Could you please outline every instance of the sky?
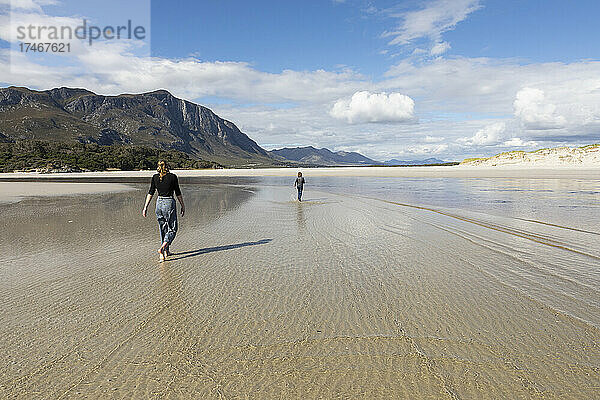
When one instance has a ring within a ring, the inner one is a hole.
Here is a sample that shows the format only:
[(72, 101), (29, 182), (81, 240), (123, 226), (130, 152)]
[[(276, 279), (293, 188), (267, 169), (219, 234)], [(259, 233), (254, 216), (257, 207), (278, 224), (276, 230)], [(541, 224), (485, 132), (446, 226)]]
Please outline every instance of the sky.
[[(600, 14), (600, 2), (581, 0), (482, 0), (374, 1), (364, 0), (244, 1), (232, 0), (160, 1), (0, 0), (0, 84), (24, 86), (39, 90), (62, 86), (81, 87), (106, 95), (166, 89), (177, 96), (206, 106), (230, 121), (268, 150), (288, 146), (311, 146), (358, 152), (377, 160), (437, 158), (451, 160), (490, 155), (509, 150), (532, 150), (543, 147), (576, 146), (600, 142), (600, 52), (595, 17)], [(129, 21), (144, 28), (144, 39), (98, 40), (60, 39), (72, 45), (68, 53), (22, 52), (19, 43), (36, 40), (17, 38), (18, 26), (80, 26), (83, 19), (99, 28), (121, 25)]]

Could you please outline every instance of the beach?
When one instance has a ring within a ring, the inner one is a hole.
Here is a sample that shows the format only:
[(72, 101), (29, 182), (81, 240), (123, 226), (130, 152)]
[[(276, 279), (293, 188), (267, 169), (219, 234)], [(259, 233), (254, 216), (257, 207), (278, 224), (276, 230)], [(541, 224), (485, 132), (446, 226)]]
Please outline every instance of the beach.
[(37, 182), (34, 184), (16, 184), (13, 182), (0, 182), (0, 203), (4, 203), (19, 202), (25, 198), (40, 197), (72, 196), (77, 195), (108, 193), (116, 193), (129, 190), (133, 190), (133, 188), (121, 184), (93, 183), (69, 182)]
[[(598, 217), (600, 185), (599, 169), (583, 168), (544, 169), (427, 167), (304, 170), (307, 184), (302, 204), (294, 200), (293, 169), (178, 171), (187, 207), (168, 262), (157, 263), (158, 231), (152, 210), (146, 219), (140, 216), (150, 171), (52, 175), (2, 174), (0, 184), (15, 188), (0, 207), (5, 226), (0, 244), (6, 253), (0, 270), (1, 333), (0, 398), (296, 398), (575, 399), (600, 397), (600, 256)], [(50, 196), (54, 184), (65, 188)]]
[[(354, 177), (421, 177), (444, 178), (538, 178), (572, 178), (597, 179), (600, 175), (600, 165), (572, 165), (562, 166), (558, 168), (546, 165), (537, 166), (533, 165), (519, 166), (504, 165), (500, 166), (459, 166), (420, 166), (388, 167), (378, 166), (299, 168), (262, 168), (183, 170), (174, 170), (179, 176), (196, 177), (260, 177), (271, 176), (282, 177), (289, 176), (297, 170), (309, 171), (311, 176)], [(66, 173), (42, 174), (38, 173), (0, 173), (0, 180), (15, 180), (24, 179), (47, 180), (68, 179), (68, 180), (97, 178), (95, 179), (150, 177), (156, 171), (102, 171), (100, 172)]]

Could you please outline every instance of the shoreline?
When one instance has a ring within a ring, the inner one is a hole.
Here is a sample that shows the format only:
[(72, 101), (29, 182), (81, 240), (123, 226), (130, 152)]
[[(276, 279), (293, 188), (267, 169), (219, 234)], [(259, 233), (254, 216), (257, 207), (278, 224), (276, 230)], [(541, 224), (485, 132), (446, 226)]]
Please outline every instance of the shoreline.
[[(473, 179), (555, 179), (600, 180), (600, 167), (544, 167), (534, 168), (512, 167), (495, 167), (434, 166), (430, 167), (344, 167), (237, 169), (173, 170), (180, 178), (231, 178), (294, 177), (299, 169), (311, 178), (327, 177), (350, 178), (374, 178)], [(29, 197), (50, 197), (113, 193), (136, 190), (128, 184), (145, 183), (156, 171), (145, 171), (108, 171), (46, 174), (34, 173), (0, 173), (0, 204), (15, 203)]]
[[(524, 166), (497, 166), (493, 167), (455, 166), (442, 166), (392, 167), (367, 167), (360, 166), (356, 167), (280, 168), (245, 169), (214, 169), (192, 170), (172, 170), (181, 177), (271, 177), (295, 175), (296, 171), (303, 171), (310, 176), (317, 177), (377, 177), (436, 178), (551, 178), (600, 179), (600, 166), (559, 166), (555, 167), (543, 166), (536, 167)], [(46, 174), (21, 172), (15, 173), (0, 173), (0, 181), (28, 180), (35, 181), (51, 181), (55, 179), (74, 179), (72, 180), (95, 178), (142, 178), (151, 176), (156, 172), (152, 170), (143, 171), (108, 171)]]

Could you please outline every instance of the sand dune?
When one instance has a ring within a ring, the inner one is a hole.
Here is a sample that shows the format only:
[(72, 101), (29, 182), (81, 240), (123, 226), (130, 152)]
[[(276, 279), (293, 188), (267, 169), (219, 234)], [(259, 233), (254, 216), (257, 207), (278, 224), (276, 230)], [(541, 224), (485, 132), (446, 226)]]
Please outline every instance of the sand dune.
[(0, 397), (34, 398), (127, 397), (212, 398), (403, 398), (494, 399), (517, 398), (596, 398), (600, 396), (600, 358), (599, 233), (471, 212), (307, 190), (305, 203), (294, 202), (288, 188), (217, 185), (185, 186), (188, 211), (173, 249), (177, 254), (165, 264), (156, 263), (156, 221), (138, 216), (144, 185), (134, 192), (83, 197), (30, 200), (0, 208), (9, 235), (0, 238), (7, 255), (0, 269), (1, 340)]
[(547, 148), (529, 152), (521, 151), (512, 151), (501, 153), (492, 157), (486, 158), (477, 158), (467, 159), (462, 162), (460, 166), (475, 167), (502, 167), (510, 166), (523, 168), (528, 166), (545, 168), (578, 167), (600, 168), (600, 144), (572, 148), (570, 147)]

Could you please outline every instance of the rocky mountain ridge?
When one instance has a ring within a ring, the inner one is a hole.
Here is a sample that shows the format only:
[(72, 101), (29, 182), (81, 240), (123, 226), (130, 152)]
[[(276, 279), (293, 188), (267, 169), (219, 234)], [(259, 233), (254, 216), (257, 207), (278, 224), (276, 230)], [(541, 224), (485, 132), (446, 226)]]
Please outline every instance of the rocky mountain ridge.
[(381, 163), (356, 152), (352, 152), (340, 151), (334, 152), (326, 148), (316, 148), (312, 146), (306, 146), (304, 147), (284, 148), (268, 151), (271, 155), (282, 161), (290, 161), (308, 165), (338, 166), (349, 165), (380, 165)]
[(393, 159), (385, 161), (384, 164), (387, 165), (391, 166), (398, 165), (422, 165), (441, 164), (446, 163), (445, 161), (435, 158), (426, 158), (428, 159), (418, 160), (405, 160)]
[(28, 139), (67, 142), (96, 143), (102, 145), (141, 145), (166, 150), (176, 150), (185, 152), (196, 158), (237, 165), (272, 165), (274, 161), (270, 154), (237, 128), (235, 124), (219, 117), (208, 108), (176, 97), (165, 90), (136, 94), (123, 94), (115, 96), (99, 95), (85, 89), (63, 88), (40, 91), (19, 87), (0, 88), (0, 140), (5, 141)]

